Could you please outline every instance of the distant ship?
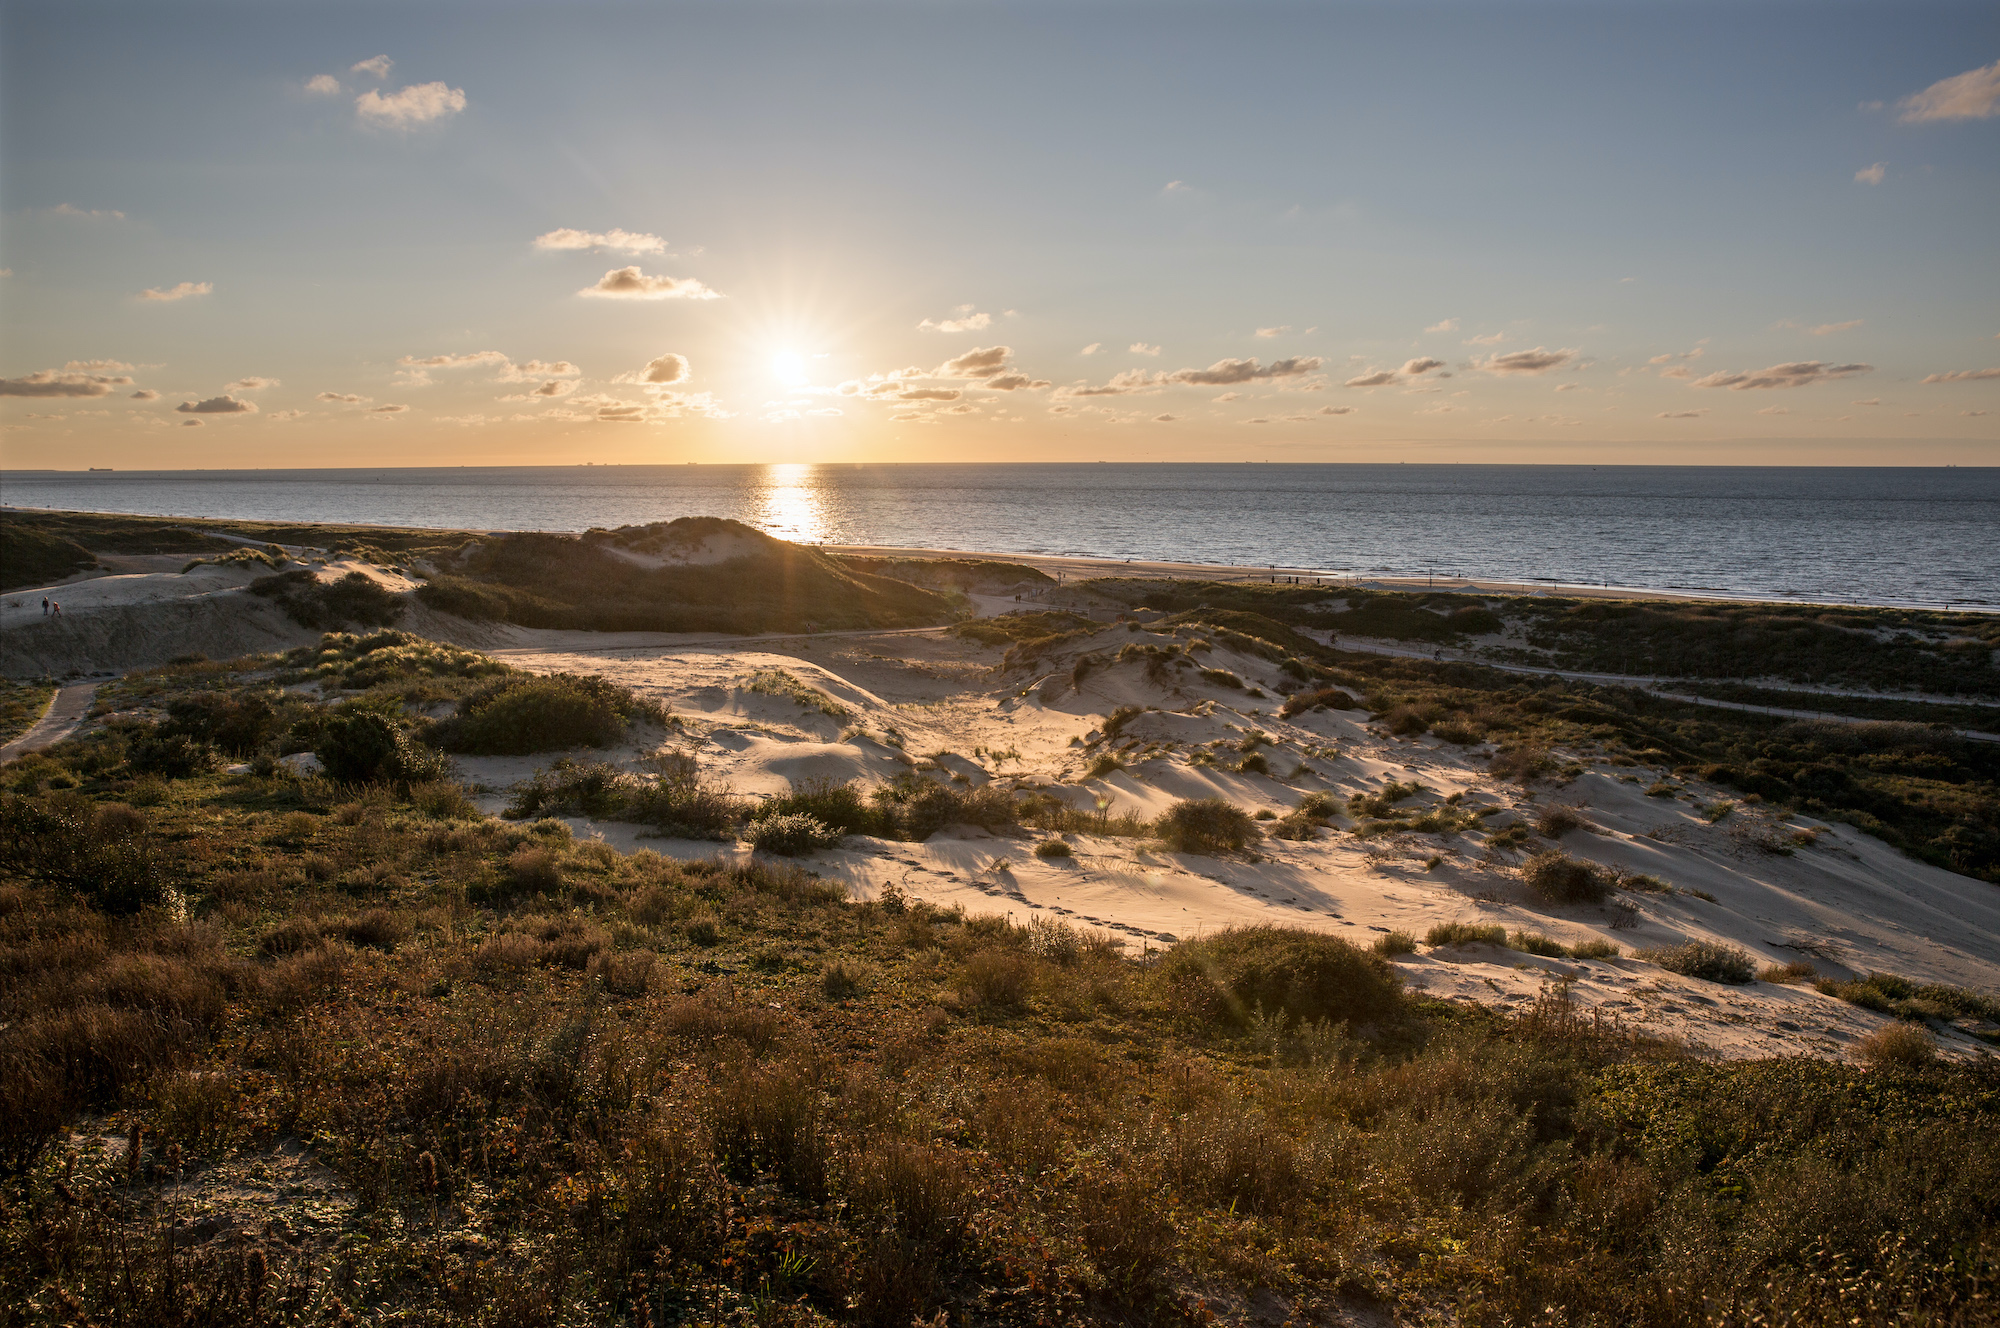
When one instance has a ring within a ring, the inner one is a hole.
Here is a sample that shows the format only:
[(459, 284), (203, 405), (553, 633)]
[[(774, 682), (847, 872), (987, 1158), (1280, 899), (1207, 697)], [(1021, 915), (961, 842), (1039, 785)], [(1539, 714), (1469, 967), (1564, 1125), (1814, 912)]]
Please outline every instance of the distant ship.
[(90, 467), (89, 470), (92, 473), (112, 473), (116, 468), (104, 467)]

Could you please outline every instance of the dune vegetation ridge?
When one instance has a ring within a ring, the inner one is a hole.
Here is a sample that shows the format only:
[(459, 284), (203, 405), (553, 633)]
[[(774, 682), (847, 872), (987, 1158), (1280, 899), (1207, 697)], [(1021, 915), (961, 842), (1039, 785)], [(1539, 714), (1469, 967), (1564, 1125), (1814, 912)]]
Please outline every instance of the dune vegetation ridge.
[(844, 558), (708, 519), (554, 536), (37, 519), (55, 582), (3, 595), (6, 725), (45, 734), (0, 767), (0, 1293), (19, 1323), (1080, 1324), (1990, 1324), (2000, 1249), (2000, 779), (1996, 619), (1971, 614), (1411, 592), (1240, 579), (1052, 578), (1032, 565), (968, 558)]

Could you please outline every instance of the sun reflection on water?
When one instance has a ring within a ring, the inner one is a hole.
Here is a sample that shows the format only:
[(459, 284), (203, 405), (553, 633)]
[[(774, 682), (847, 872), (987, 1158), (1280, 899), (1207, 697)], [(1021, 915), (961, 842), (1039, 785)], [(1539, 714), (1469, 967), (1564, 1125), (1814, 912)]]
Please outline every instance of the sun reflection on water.
[(829, 538), (824, 498), (815, 479), (814, 468), (810, 463), (771, 464), (766, 470), (758, 525), (777, 538), (800, 543), (823, 543)]

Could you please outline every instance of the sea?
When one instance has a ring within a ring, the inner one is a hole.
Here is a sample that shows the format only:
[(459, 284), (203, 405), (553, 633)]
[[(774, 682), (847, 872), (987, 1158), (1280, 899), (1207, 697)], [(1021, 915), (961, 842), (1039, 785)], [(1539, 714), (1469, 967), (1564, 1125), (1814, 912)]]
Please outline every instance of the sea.
[(1555, 586), (1580, 584), (1820, 602), (1983, 608), (2000, 605), (2000, 468), (1813, 468), (1367, 464), (966, 464), (707, 465), (107, 472), (0, 472), (0, 502), (8, 506), (224, 519), (347, 523), (488, 530), (578, 531), (699, 515), (731, 517), (792, 541), (1281, 568), (1289, 572), (1358, 577), (1467, 576)]

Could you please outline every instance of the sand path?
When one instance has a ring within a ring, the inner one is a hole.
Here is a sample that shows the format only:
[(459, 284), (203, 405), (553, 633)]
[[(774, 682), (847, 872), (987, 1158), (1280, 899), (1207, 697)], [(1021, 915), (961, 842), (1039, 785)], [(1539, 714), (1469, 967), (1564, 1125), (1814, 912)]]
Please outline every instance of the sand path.
[(76, 729), (86, 716), (99, 685), (96, 681), (65, 684), (58, 689), (42, 718), (19, 737), (0, 748), (0, 765), (31, 751), (42, 748), (67, 736)]

